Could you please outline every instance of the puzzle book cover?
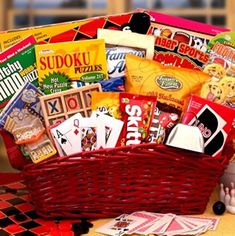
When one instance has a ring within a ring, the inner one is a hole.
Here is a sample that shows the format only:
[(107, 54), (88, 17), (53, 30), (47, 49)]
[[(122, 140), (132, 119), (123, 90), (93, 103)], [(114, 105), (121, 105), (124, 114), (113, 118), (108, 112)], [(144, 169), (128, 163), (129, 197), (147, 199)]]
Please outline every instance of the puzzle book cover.
[(2, 111), (0, 115), (0, 127), (4, 127), (6, 130), (10, 131), (9, 129), (10, 120), (12, 121), (12, 125), (10, 125), (12, 127), (15, 122), (13, 121), (17, 120), (21, 120), (19, 119), (24, 116), (24, 110), (26, 109), (32, 114), (38, 117), (42, 120), (43, 120), (43, 115), (39, 99), (40, 96), (44, 95), (38, 88), (28, 81), (21, 89), (19, 89), (11, 99), (7, 105)]
[(37, 45), (35, 48), (37, 66), (39, 77), (39, 85), (45, 94), (49, 94), (66, 90), (71, 87), (70, 86), (71, 81), (79, 81), (83, 85), (90, 83), (95, 83), (101, 80), (107, 79), (107, 66), (105, 48), (105, 43), (103, 39), (96, 39), (92, 40), (88, 40), (73, 42), (56, 43), (54, 44)]
[(32, 45), (23, 51), (19, 53), (13, 57), (0, 64), (0, 111), (4, 108), (11, 98), (26, 82), (30, 82), (34, 84), (36, 86), (38, 86), (38, 75), (36, 67), (35, 50), (35, 45)]

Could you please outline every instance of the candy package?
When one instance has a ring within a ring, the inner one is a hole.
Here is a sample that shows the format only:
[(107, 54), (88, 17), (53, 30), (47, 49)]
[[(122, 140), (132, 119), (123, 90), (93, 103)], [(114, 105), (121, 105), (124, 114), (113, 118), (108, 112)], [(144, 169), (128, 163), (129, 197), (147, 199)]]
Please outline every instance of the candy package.
[(170, 113), (161, 111), (156, 107), (154, 113), (151, 126), (150, 127), (148, 142), (159, 143), (157, 144), (164, 143), (165, 139), (167, 136), (172, 127), (178, 122), (179, 117), (178, 115), (174, 113)]
[(156, 96), (147, 96), (135, 94), (125, 93), (120, 93), (120, 107), (122, 118), (124, 124), (119, 140), (119, 146), (123, 146), (135, 144), (139, 144), (147, 141), (154, 111), (156, 104)]

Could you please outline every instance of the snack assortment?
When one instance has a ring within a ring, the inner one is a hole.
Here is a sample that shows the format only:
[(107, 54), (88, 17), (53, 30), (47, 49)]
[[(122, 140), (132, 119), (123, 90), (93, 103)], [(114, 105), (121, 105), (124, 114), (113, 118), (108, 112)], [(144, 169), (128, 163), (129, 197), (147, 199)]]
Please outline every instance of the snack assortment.
[[(0, 107), (2, 111), (0, 115), (0, 127), (11, 133), (16, 143), (33, 162), (37, 163), (49, 158), (56, 158), (99, 149), (148, 143), (164, 144), (173, 127), (180, 123), (198, 127), (203, 136), (205, 153), (218, 157), (227, 141), (235, 118), (234, 101), (234, 92), (235, 76), (233, 63), (228, 57), (221, 62), (221, 56), (223, 49), (219, 49), (218, 44), (228, 48), (228, 43), (221, 42), (221, 37), (233, 39), (234, 35), (226, 32), (214, 38), (215, 32), (223, 32), (227, 30), (186, 20), (175, 22), (176, 18), (144, 10), (136, 10), (135, 12), (112, 16), (94, 18), (62, 24), (36, 28), (28, 29), (12, 32), (4, 32), (1, 36), (0, 44), (3, 49), (8, 48), (0, 54)], [(21, 39), (11, 45), (6, 42), (16, 35)], [(197, 32), (191, 31), (195, 25), (200, 26)], [(185, 22), (192, 26), (183, 27)]]

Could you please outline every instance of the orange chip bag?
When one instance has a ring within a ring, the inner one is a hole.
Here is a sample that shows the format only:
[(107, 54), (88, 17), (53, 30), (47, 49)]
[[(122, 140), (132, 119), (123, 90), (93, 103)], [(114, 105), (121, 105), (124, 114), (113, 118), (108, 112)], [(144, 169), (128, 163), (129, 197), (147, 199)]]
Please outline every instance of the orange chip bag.
[(99, 113), (108, 115), (120, 120), (121, 116), (119, 108), (119, 92), (92, 92), (92, 98), (91, 105), (92, 111), (95, 111)]
[(191, 94), (199, 95), (201, 88), (203, 84), (211, 79), (209, 75), (203, 72), (190, 69), (173, 67), (174, 66), (166, 66), (162, 65), (158, 62), (147, 59), (141, 58), (130, 54), (126, 56), (126, 77), (125, 86), (126, 92), (147, 95), (153, 95), (157, 96), (158, 106), (162, 111), (170, 112), (174, 112), (180, 115), (186, 108), (189, 99)]

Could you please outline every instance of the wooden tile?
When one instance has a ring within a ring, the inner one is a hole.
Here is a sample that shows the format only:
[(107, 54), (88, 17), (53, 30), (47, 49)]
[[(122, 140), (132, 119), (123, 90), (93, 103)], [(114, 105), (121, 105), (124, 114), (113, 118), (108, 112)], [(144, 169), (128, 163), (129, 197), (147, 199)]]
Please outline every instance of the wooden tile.
[(81, 105), (81, 99), (79, 94), (70, 94), (72, 95), (67, 95), (64, 97), (65, 101), (66, 109), (68, 111), (77, 111), (82, 108)]
[(56, 115), (62, 113), (63, 113), (63, 109), (61, 101), (61, 98), (52, 98), (54, 99), (50, 99), (46, 101), (45, 106), (46, 104), (46, 108), (48, 112), (48, 114), (46, 115), (51, 116)]
[(49, 123), (50, 125), (59, 124), (66, 120), (66, 117), (64, 116), (60, 117), (58, 117), (50, 119), (49, 118)]

